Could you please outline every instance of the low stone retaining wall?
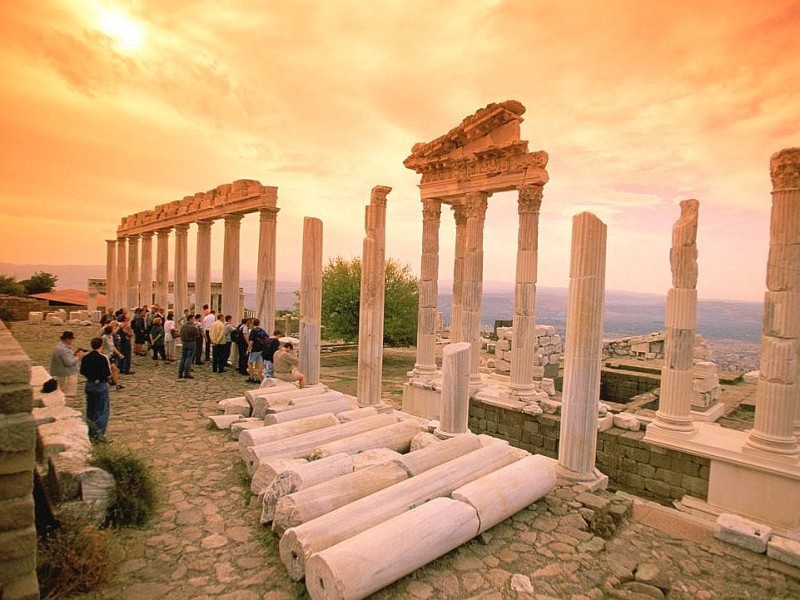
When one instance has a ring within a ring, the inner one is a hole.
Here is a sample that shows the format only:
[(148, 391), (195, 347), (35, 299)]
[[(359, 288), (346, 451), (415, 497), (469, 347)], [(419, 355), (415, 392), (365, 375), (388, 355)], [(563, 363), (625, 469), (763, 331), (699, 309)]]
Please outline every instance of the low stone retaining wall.
[(29, 312), (34, 311), (46, 311), (50, 310), (49, 302), (43, 300), (30, 298), (5, 295), (0, 295), (0, 313), (6, 312), (10, 321), (23, 321), (28, 319)]
[[(644, 431), (629, 431), (613, 427), (598, 434), (596, 467), (609, 477), (612, 487), (664, 503), (669, 503), (688, 494), (703, 500), (707, 500), (710, 460), (650, 445), (643, 440)], [(507, 441), (514, 446), (531, 452), (557, 458), (560, 427), (560, 420), (557, 415), (545, 414), (535, 416), (477, 401), (470, 400), (469, 428), (475, 434), (485, 433)]]

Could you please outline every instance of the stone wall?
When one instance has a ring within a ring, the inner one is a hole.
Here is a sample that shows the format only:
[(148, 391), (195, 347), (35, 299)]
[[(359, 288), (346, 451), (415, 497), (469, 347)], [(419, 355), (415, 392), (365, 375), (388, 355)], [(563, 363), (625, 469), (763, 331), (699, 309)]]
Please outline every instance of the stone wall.
[(660, 376), (655, 374), (639, 373), (634, 373), (628, 370), (615, 371), (604, 367), (601, 373), (601, 379), (600, 400), (621, 403), (627, 403), (634, 397), (660, 387)]
[[(643, 441), (644, 431), (633, 432), (614, 427), (599, 434), (597, 447), (596, 466), (601, 472), (609, 476), (612, 487), (664, 503), (670, 503), (686, 494), (705, 500), (707, 496), (710, 465), (706, 459), (650, 445)], [(544, 414), (536, 416), (475, 401), (470, 399), (469, 429), (476, 434), (484, 433), (506, 440), (512, 445), (531, 452), (557, 458), (560, 426), (560, 421), (557, 415)]]
[(0, 321), (0, 597), (4, 600), (39, 599), (38, 582), (36, 572), (36, 546), (37, 540), (34, 517), (33, 486), (33, 471), (35, 463), (35, 424), (32, 414), (32, 390), (30, 383), (31, 361), (3, 323)]
[(7, 295), (0, 295), (0, 315), (7, 311), (10, 315), (10, 321), (23, 321), (28, 319), (28, 313), (31, 311), (40, 311), (44, 312), (50, 309), (49, 303), (45, 300)]

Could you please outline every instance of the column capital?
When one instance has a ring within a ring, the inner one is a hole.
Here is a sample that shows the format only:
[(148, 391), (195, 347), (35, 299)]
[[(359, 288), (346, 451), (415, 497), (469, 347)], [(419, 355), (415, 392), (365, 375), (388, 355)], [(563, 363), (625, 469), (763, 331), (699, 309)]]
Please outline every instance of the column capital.
[(244, 217), (244, 214), (238, 213), (230, 213), (225, 215), (223, 219), (226, 225), (231, 224), (239, 224)]
[(189, 228), (189, 224), (178, 224), (174, 227), (177, 236), (178, 235), (186, 235), (188, 232)]
[(467, 220), (466, 207), (464, 204), (455, 204), (451, 206), (453, 213), (455, 222), (457, 227), (465, 225)]
[(138, 234), (127, 234), (125, 237), (127, 238), (129, 243), (133, 243), (138, 242), (139, 238), (140, 240), (140, 235)]
[(381, 205), (385, 207), (387, 202), (387, 197), (388, 193), (392, 191), (392, 187), (379, 185), (373, 187), (371, 193), (371, 204)]
[(108, 245), (116, 244), (117, 243), (117, 239), (107, 239), (105, 240)]
[(156, 230), (156, 232), (155, 232), (158, 238), (160, 239), (169, 235), (172, 230), (172, 227), (166, 227)]
[(484, 192), (470, 192), (464, 196), (464, 205), (466, 209), (466, 214), (467, 218), (475, 218), (484, 219), (488, 204), (488, 198), (489, 194)]
[(280, 209), (276, 207), (268, 207), (260, 209), (260, 221), (276, 221), (278, 213)]
[(518, 193), (518, 214), (529, 213), (539, 213), (542, 200), (543, 190), (543, 185), (526, 185), (519, 188)]
[(774, 191), (780, 191), (800, 188), (800, 147), (783, 149), (773, 154), (770, 159), (770, 174)]
[(199, 231), (203, 231), (208, 232), (213, 224), (213, 220), (198, 220), (196, 222)]
[(152, 231), (149, 231), (141, 233), (141, 239), (146, 241), (152, 239), (153, 233)]
[(429, 199), (422, 199), (423, 209), (423, 221), (429, 221), (433, 220), (437, 221), (440, 219), (441, 211), (441, 201), (438, 199)]

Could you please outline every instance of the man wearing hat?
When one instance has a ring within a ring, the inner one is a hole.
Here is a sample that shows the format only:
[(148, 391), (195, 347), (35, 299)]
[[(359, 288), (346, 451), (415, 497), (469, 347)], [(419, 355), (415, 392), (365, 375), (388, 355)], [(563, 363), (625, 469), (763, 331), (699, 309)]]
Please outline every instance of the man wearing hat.
[(72, 346), (75, 338), (73, 332), (66, 330), (60, 335), (60, 341), (56, 346), (51, 357), (50, 370), (50, 375), (57, 379), (59, 388), (62, 390), (67, 398), (75, 398), (77, 387), (77, 377), (79, 369), (79, 362), (80, 358), (85, 352), (81, 349), (73, 350)]

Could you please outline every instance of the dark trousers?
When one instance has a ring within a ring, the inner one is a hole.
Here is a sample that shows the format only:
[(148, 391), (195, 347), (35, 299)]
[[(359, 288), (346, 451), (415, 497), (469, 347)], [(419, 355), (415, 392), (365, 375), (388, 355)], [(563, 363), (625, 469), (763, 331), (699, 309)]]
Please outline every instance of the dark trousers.
[(194, 363), (199, 365), (203, 364), (202, 359), (203, 340), (203, 336), (198, 336), (196, 339), (196, 344), (194, 348)]
[(109, 388), (107, 382), (98, 383), (91, 381), (87, 381), (85, 385), (86, 405), (86, 418), (89, 429), (89, 435), (92, 440), (98, 440), (103, 438), (105, 434), (109, 418), (110, 409), (109, 404)]
[(223, 368), (227, 368), (227, 365), (230, 357), (231, 351), (231, 342), (226, 342), (226, 343), (222, 345), (224, 353), (223, 362)]
[(205, 329), (204, 333), (205, 341), (205, 361), (208, 362), (210, 358), (210, 353), (212, 346), (210, 338), (210, 331)]
[(225, 344), (216, 344), (212, 346), (213, 358), (213, 372), (221, 372), (225, 370), (226, 360), (225, 352), (226, 346)]
[(195, 344), (192, 342), (183, 342), (181, 355), (179, 363), (178, 376), (183, 377), (190, 375), (191, 366), (194, 358), (195, 348)]
[(119, 369), (121, 373), (129, 373), (131, 368), (132, 350), (131, 343), (130, 339), (120, 339), (120, 351), (123, 356), (121, 360), (120, 369)]
[(248, 375), (247, 364), (248, 359), (247, 346), (247, 342), (241, 341), (242, 342), (237, 342), (237, 346), (239, 355), (238, 360), (238, 372), (243, 375)]

